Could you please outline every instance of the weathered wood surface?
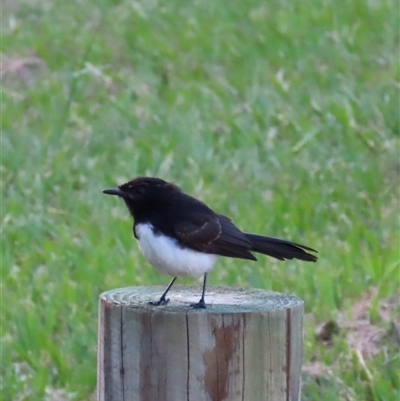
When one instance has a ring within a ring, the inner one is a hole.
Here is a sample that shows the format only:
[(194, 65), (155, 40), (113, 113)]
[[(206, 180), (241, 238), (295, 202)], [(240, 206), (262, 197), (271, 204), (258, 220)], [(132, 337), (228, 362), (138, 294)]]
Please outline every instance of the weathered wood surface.
[(223, 287), (211, 287), (207, 289), (206, 298), (207, 310), (193, 310), (188, 305), (197, 302), (201, 293), (201, 287), (174, 286), (169, 295), (170, 301), (169, 305), (156, 307), (148, 305), (148, 301), (158, 299), (165, 287), (149, 287), (135, 287), (112, 290), (101, 294), (99, 310), (98, 365), (98, 401), (290, 401), (298, 401), (300, 397), (300, 385), (302, 354), (302, 328), (303, 302), (294, 296), (254, 289), (242, 289)]

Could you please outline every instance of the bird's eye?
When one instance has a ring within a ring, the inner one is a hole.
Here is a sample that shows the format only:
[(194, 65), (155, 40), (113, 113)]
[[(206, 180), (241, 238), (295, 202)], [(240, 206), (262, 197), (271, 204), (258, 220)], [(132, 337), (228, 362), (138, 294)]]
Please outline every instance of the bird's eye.
[(145, 193), (145, 187), (143, 186), (139, 186), (133, 189), (134, 196), (135, 195), (141, 195)]

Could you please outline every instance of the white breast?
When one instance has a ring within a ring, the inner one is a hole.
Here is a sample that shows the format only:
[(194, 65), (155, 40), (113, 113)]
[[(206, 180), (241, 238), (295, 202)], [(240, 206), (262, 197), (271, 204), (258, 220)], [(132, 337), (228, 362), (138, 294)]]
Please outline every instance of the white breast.
[(175, 277), (188, 276), (198, 278), (210, 271), (213, 267), (217, 259), (217, 255), (203, 253), (188, 249), (183, 249), (171, 238), (161, 234), (155, 234), (152, 226), (148, 223), (136, 225), (135, 229), (139, 244), (140, 249), (152, 266), (161, 272)]

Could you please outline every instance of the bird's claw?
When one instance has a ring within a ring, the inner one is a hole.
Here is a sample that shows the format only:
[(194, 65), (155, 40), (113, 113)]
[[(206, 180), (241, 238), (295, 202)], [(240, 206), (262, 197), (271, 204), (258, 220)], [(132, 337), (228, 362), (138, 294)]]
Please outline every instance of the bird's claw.
[(152, 301), (148, 302), (149, 305), (156, 306), (164, 305), (169, 304), (167, 303), (171, 300), (168, 298), (168, 299), (161, 297), (163, 298), (161, 298), (157, 301)]
[(194, 309), (205, 309), (206, 307), (206, 305), (204, 299), (202, 299), (197, 303), (189, 305)]

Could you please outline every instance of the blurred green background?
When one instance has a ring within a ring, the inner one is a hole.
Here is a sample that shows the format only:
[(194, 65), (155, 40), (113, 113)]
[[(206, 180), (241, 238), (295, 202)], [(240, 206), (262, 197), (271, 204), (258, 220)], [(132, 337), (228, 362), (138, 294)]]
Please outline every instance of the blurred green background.
[[(101, 191), (140, 175), (156, 176), (174, 182), (221, 213), (230, 215), (242, 230), (289, 239), (318, 249), (320, 260), (314, 264), (291, 261), (284, 263), (260, 256), (258, 263), (236, 260), (220, 260), (210, 276), (210, 284), (257, 287), (296, 294), (306, 302), (303, 400), (394, 400), (399, 394), (398, 316), (399, 260), (399, 34), (398, 4), (394, 1), (360, 0), (286, 1), (155, 1), (102, 0), (98, 1), (2, 0), (2, 158), (1, 162), (2, 218), (2, 400), (92, 400), (96, 383), (97, 297), (104, 290), (130, 285), (167, 284), (169, 278), (156, 273), (141, 255), (131, 233), (132, 222), (122, 202), (102, 195)], [(366, 345), (348, 340), (364, 324), (377, 330), (377, 338)], [(322, 342), (318, 326), (332, 320), (340, 326), (339, 334)]]

